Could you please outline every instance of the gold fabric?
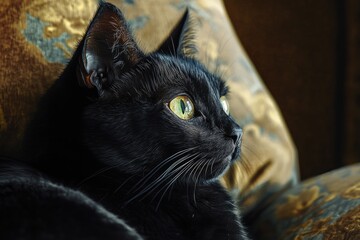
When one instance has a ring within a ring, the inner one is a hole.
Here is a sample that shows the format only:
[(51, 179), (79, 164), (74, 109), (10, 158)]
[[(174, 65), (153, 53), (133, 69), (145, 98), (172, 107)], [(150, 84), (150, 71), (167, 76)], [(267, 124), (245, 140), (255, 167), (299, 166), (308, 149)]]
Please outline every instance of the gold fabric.
[(257, 221), (254, 228), (256, 233), (256, 239), (267, 239), (271, 240), (276, 239), (295, 239), (299, 240), (312, 239), (338, 239), (345, 240), (360, 239), (360, 164), (355, 165), (336, 170), (308, 180), (302, 184), (286, 192), (261, 214), (257, 216)]
[[(152, 51), (163, 41), (188, 7), (196, 25), (196, 40), (199, 51), (198, 59), (210, 69), (223, 77), (230, 88), (230, 112), (244, 129), (243, 152), (242, 160), (237, 162), (221, 181), (238, 200), (244, 212), (250, 212), (261, 200), (269, 199), (285, 187), (297, 181), (297, 166), (296, 151), (277, 107), (239, 43), (231, 27), (221, 0), (192, 0), (188, 1), (174, 0), (122, 0), (111, 0), (123, 11), (142, 47), (147, 51)], [(58, 77), (97, 8), (96, 0), (59, 0), (55, 1), (41, 0), (1, 0), (0, 5), (0, 47), (1, 51), (0, 70), (0, 139), (1, 153), (17, 155), (25, 126), (34, 111), (39, 98)]]

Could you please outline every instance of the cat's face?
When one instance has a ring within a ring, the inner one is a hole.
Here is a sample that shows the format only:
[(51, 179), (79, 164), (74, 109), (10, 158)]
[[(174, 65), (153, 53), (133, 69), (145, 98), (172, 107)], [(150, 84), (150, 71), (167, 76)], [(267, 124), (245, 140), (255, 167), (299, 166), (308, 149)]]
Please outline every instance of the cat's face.
[[(102, 45), (91, 40), (86, 41), (83, 54), (84, 66), (80, 66), (80, 79), (90, 86), (94, 85), (97, 90), (99, 97), (87, 106), (83, 114), (85, 143), (98, 159), (110, 166), (115, 166), (120, 172), (142, 176), (163, 177), (169, 180), (196, 181), (204, 181), (213, 179), (221, 175), (239, 155), (242, 131), (229, 115), (226, 99), (227, 88), (219, 78), (211, 74), (200, 64), (179, 54), (154, 53), (148, 55), (141, 53), (132, 39), (129, 45), (130, 35), (123, 37), (127, 42), (114, 54), (114, 44), (111, 53), (111, 57), (98, 50)], [(114, 9), (110, 8), (99, 12), (94, 21), (110, 13), (114, 13)], [(88, 32), (97, 27), (93, 21), (93, 26), (89, 28)], [(119, 58), (120, 51), (127, 54)], [(107, 59), (114, 59), (109, 65)], [(120, 17), (119, 23), (125, 21)], [(130, 49), (123, 48), (130, 45)]]
[[(87, 142), (99, 158), (111, 165), (119, 164), (119, 168), (129, 173), (145, 173), (161, 166), (164, 170), (172, 165), (178, 169), (188, 169), (188, 174), (205, 179), (210, 179), (221, 174), (229, 165), (231, 161), (238, 157), (241, 134), (241, 130), (226, 112), (226, 104), (223, 98), (227, 91), (222, 81), (207, 72), (198, 64), (192, 61), (160, 55), (152, 55), (145, 58), (118, 78), (109, 88), (106, 97), (100, 99), (87, 107), (84, 117), (86, 125), (85, 131)], [(173, 157), (170, 161), (162, 165), (167, 159)], [(197, 172), (191, 172), (191, 168), (196, 168)]]

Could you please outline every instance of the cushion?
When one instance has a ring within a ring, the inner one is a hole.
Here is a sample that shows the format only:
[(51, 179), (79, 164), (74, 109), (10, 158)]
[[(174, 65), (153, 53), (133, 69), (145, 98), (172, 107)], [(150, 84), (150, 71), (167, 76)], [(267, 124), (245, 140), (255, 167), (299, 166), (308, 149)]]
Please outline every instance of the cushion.
[[(142, 47), (147, 51), (153, 51), (169, 33), (188, 7), (195, 23), (196, 40), (199, 51), (197, 58), (212, 71), (222, 76), (230, 87), (230, 110), (235, 119), (244, 129), (242, 161), (238, 161), (221, 181), (238, 200), (244, 212), (248, 212), (261, 203), (264, 204), (283, 189), (295, 183), (298, 179), (296, 151), (280, 113), (273, 99), (267, 90), (236, 37), (231, 26), (222, 2), (218, 0), (207, 1), (203, 0), (162, 0), (154, 1), (112, 0), (124, 13)], [(35, 110), (39, 98), (57, 78), (67, 62), (97, 8), (97, 0), (59, 0), (55, 1), (41, 0), (1, 0), (0, 5), (0, 45), (1, 53), (0, 70), (0, 153), (16, 156), (19, 152), (24, 129)]]
[(350, 166), (346, 167), (312, 178), (293, 188), (287, 191), (261, 214), (257, 216), (256, 224), (253, 226), (256, 239), (267, 239), (271, 240), (276, 239), (325, 239), (329, 240), (346, 239), (360, 239), (360, 164)]

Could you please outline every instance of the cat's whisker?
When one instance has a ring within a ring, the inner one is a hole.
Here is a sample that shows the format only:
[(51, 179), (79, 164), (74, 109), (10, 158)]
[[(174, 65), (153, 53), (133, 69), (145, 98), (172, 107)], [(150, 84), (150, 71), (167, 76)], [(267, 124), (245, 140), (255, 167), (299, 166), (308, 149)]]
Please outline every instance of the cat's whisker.
[[(159, 185), (170, 177), (175, 173), (181, 169), (178, 169), (177, 165), (181, 164), (181, 163), (186, 161), (190, 162), (192, 162), (188, 160), (190, 160), (198, 155), (199, 154), (195, 154), (188, 156), (184, 157), (173, 164), (174, 165), (171, 170), (172, 171), (167, 171), (166, 175), (164, 172), (158, 179), (154, 181), (154, 185)], [(157, 186), (154, 186), (154, 190), (156, 187)]]
[(186, 173), (187, 168), (189, 168), (189, 163), (191, 163), (192, 162), (187, 162), (186, 165), (181, 167), (181, 168), (186, 167), (180, 171), (175, 177), (164, 186), (160, 189), (159, 190), (157, 194), (156, 195), (155, 194), (153, 200), (164, 187), (166, 187), (166, 189), (164, 190), (162, 195), (159, 200), (157, 205), (156, 210), (157, 211), (159, 207), (162, 200), (166, 193), (169, 189), (178, 179), (185, 171)]
[(193, 166), (192, 165), (192, 170), (190, 172), (188, 177), (187, 182), (192, 182), (189, 180), (194, 180), (192, 178), (192, 174), (195, 169), (199, 163), (200, 162), (195, 162)]
[[(164, 172), (161, 175), (145, 188), (143, 189), (139, 188), (134, 192), (136, 192), (140, 190), (141, 189), (141, 191), (134, 196), (129, 200), (127, 201), (128, 203), (132, 201), (140, 196), (145, 194), (146, 195), (142, 197), (145, 197), (159, 185), (161, 185), (163, 181), (164, 181), (173, 175), (175, 171), (181, 170), (178, 168), (176, 168), (178, 165), (188, 160), (193, 157), (194, 157), (199, 153), (195, 153), (195, 154), (185, 156), (181, 158), (175, 162)], [(143, 186), (149, 179), (146, 179), (148, 180), (144, 183), (141, 185)], [(171, 172), (172, 169), (175, 169), (172, 173)], [(170, 172), (171, 174), (168, 173)]]
[(207, 158), (204, 157), (200, 159), (199, 158), (200, 165), (202, 165), (202, 166), (197, 177), (196, 176), (195, 184), (195, 188), (198, 181), (202, 171), (207, 164), (203, 163), (201, 164), (201, 162), (205, 159)]
[(248, 151), (254, 155), (257, 159), (258, 160), (260, 160), (261, 159), (259, 155), (252, 149), (250, 147), (243, 143), (241, 146)]
[[(206, 164), (202, 164), (202, 160), (206, 158), (204, 157), (200, 159), (199, 158), (199, 162), (198, 166), (199, 165), (197, 168), (199, 169), (199, 173), (198, 173), (196, 178), (195, 179), (194, 190), (193, 197), (194, 203), (196, 206), (196, 187), (200, 176), (202, 171)], [(194, 173), (194, 177), (196, 175), (197, 171), (197, 169)], [(201, 168), (199, 167), (202, 166)]]
[[(78, 188), (86, 182), (93, 178), (94, 178), (104, 173), (120, 166), (121, 166), (121, 163), (110, 166), (106, 167), (105, 167), (97, 171), (93, 174), (81, 181), (77, 186)], [(184, 154), (196, 149), (196, 147), (192, 147), (192, 148), (185, 149), (178, 152), (172, 155), (163, 161), (158, 167), (154, 168), (155, 171), (154, 172), (152, 175), (156, 173), (161, 167), (170, 161), (182, 154)], [(114, 192), (116, 192), (129, 180), (127, 180), (117, 188)], [(146, 177), (150, 174), (152, 173), (150, 172), (149, 174), (144, 177)], [(136, 186), (137, 185), (133, 186), (136, 187)]]
[(199, 156), (199, 153), (195, 153), (197, 154), (188, 155), (185, 159), (185, 156), (184, 159), (179, 159), (176, 164), (177, 165), (181, 164), (182, 162), (182, 165), (178, 167), (179, 166), (175, 166), (170, 170), (172, 171), (168, 171), (168, 173), (164, 175), (162, 179), (159, 179), (158, 183), (156, 187), (160, 185), (164, 182), (167, 181), (168, 178), (171, 177), (178, 172), (183, 168), (186, 167), (186, 169), (191, 167), (194, 160), (195, 159)]
[[(197, 204), (196, 203), (196, 182), (193, 187), (193, 201), (196, 207)], [(191, 177), (195, 180), (196, 173), (199, 168), (199, 167), (202, 165), (198, 164), (197, 165), (194, 172), (193, 173), (193, 177)]]
[(119, 162), (118, 164), (116, 164), (111, 166), (105, 167), (97, 171), (88, 177), (87, 177), (80, 182), (79, 182), (77, 186), (78, 188), (86, 182), (95, 177), (103, 173), (111, 170), (121, 165)]
[[(155, 167), (148, 173), (136, 184), (128, 191), (130, 192), (135, 191), (135, 192), (143, 187), (146, 183), (148, 181), (166, 164), (173, 160), (177, 157), (182, 156), (180, 155), (186, 154), (195, 149), (196, 149), (196, 147), (192, 147), (192, 148), (185, 149), (177, 152), (164, 160), (158, 165)], [(137, 190), (134, 190), (135, 189)]]
[(205, 175), (209, 174), (207, 172), (210, 164), (207, 162), (206, 163)]
[(135, 177), (137, 175), (133, 175), (128, 178), (121, 184), (113, 191), (113, 194), (117, 193), (124, 185), (126, 185), (127, 182), (131, 179)]
[[(78, 188), (86, 182), (93, 178), (97, 177), (98, 176), (103, 173), (107, 172), (122, 165), (122, 163), (118, 163), (113, 165), (112, 165), (104, 167), (105, 168), (102, 168), (91, 175), (85, 178), (81, 181), (79, 182), (77, 186)], [(138, 158), (134, 158), (136, 159), (132, 159), (135, 160), (140, 159)]]
[(188, 175), (186, 182), (186, 190), (187, 194), (186, 195), (189, 202), (189, 185), (192, 171), (194, 170), (194, 165), (196, 164), (194, 164), (189, 166), (191, 167), (186, 171), (185, 175)]
[(189, 197), (189, 183), (193, 182), (194, 178), (193, 180), (193, 176), (194, 170), (195, 172), (197, 168), (200, 164), (200, 162), (198, 161), (196, 162), (192, 165), (191, 171), (189, 173), (187, 180), (187, 194)]
[(211, 167), (211, 173), (213, 173), (213, 166), (215, 163), (216, 159), (215, 158), (212, 160)]
[[(170, 167), (162, 174), (166, 175), (180, 163), (175, 164), (175, 163), (172, 165), (175, 165)], [(187, 160), (191, 158), (196, 156), (197, 155), (199, 154), (197, 153), (187, 156), (183, 157), (185, 161), (186, 160)], [(179, 159), (178, 162), (181, 162), (179, 161), (183, 162), (183, 160)]]
[[(168, 183), (168, 187), (165, 190), (161, 198), (160, 199), (158, 206), (159, 206), (159, 205), (167, 190), (169, 190), (170, 186), (172, 190), (172, 186), (173, 187), (175, 182), (183, 175), (185, 175), (188, 170), (191, 169), (191, 165), (186, 166), (181, 172), (180, 172), (176, 175), (172, 181)], [(169, 192), (169, 196), (171, 193), (171, 189)]]
[(240, 165), (245, 171), (243, 172), (246, 172), (250, 174), (252, 172), (253, 172), (252, 166), (253, 166), (248, 159), (249, 158), (244, 157), (246, 156), (241, 156), (240, 160), (241, 159)]
[(180, 168), (176, 168), (174, 171), (169, 174), (159, 181), (154, 184), (153, 184), (140, 192), (128, 201), (128, 203), (141, 196), (142, 195), (143, 195), (141, 199), (140, 200), (144, 199), (146, 197), (152, 193), (158, 186), (162, 186), (160, 185), (179, 171), (182, 169)]
[[(172, 164), (156, 179), (155, 179), (153, 183), (154, 183), (159, 180), (164, 176), (166, 176), (167, 173), (174, 168), (183, 161), (185, 161), (188, 156), (186, 155), (177, 160)], [(153, 175), (158, 171), (159, 171), (164, 164), (160, 164), (160, 166), (154, 167), (154, 171), (155, 170), (150, 176), (148, 175), (141, 180), (140, 182), (143, 182), (141, 186), (139, 186), (137, 190), (141, 189), (148, 180), (150, 180)], [(167, 162), (169, 162), (175, 158), (170, 158), (172, 159), (167, 160)], [(135, 191), (136, 193), (136, 190)]]
[[(183, 176), (186, 176), (190, 169), (191, 169), (192, 165), (191, 164), (187, 166), (183, 174)], [(172, 189), (173, 191), (174, 184), (173, 184), (169, 192), (169, 198), (170, 200)]]
[(255, 160), (260, 161), (261, 159), (259, 155), (252, 149), (248, 146), (244, 144), (242, 144), (243, 150), (244, 150), (245, 150), (252, 154), (251, 156), (248, 156), (245, 151), (243, 151), (243, 152), (240, 157), (240, 167), (242, 167), (245, 171), (246, 172), (250, 174), (254, 170), (253, 167), (255, 165), (251, 164), (250, 157), (251, 157), (252, 161), (255, 157)]
[(164, 181), (169, 178), (173, 174), (180, 170), (178, 166), (180, 164), (188, 160), (191, 156), (187, 156), (178, 160), (174, 163), (164, 172), (149, 186), (147, 187), (154, 188), (158, 185), (159, 185)]

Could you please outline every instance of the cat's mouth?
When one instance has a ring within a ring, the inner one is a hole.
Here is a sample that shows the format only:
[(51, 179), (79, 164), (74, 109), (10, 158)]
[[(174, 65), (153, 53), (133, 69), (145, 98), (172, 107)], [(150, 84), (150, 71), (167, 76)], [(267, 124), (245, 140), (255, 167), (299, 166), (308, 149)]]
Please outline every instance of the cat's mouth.
[(240, 156), (240, 145), (236, 146), (233, 152), (230, 156), (231, 158), (231, 162), (233, 162), (239, 158)]
[(233, 152), (223, 159), (222, 164), (226, 165), (230, 165), (229, 166), (239, 158), (240, 154), (240, 147), (238, 146), (236, 146), (233, 151)]
[(216, 161), (213, 165), (214, 172), (212, 172), (212, 177), (218, 177), (225, 173), (232, 163), (238, 159), (240, 155), (240, 145), (236, 145), (238, 146), (235, 146), (232, 152), (227, 156), (221, 160), (220, 161)]

